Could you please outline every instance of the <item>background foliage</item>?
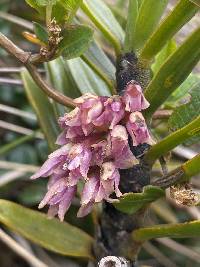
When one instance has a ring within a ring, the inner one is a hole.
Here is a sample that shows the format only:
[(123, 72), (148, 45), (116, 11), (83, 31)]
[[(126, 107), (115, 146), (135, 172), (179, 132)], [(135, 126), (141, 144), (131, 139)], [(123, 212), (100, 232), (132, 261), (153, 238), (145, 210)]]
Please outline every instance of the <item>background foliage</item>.
[[(34, 9), (21, 0), (16, 1), (4, 0), (0, 2), (0, 30), (24, 50), (38, 52), (39, 46), (28, 41), (22, 36), (23, 31), (34, 31), (39, 41), (47, 43), (44, 15), (46, 3), (52, 4), (52, 14), (61, 24), (65, 22), (82, 25), (69, 28), (65, 31), (66, 37), (60, 43), (59, 54), (63, 56), (39, 66), (42, 76), (46, 77), (51, 85), (64, 94), (73, 98), (90, 91), (99, 95), (110, 95), (114, 92), (115, 74), (115, 55), (119, 54), (125, 39), (124, 51), (135, 50), (145, 67), (151, 67), (152, 78), (144, 94), (152, 104), (146, 115), (147, 119), (159, 108), (170, 111), (170, 118), (152, 121), (152, 132), (159, 142), (163, 138), (163, 151), (158, 147), (153, 148), (168, 154), (173, 149), (168, 161), (168, 169), (173, 170), (199, 153), (199, 120), (200, 78), (199, 74), (200, 42), (199, 1), (182, 0), (170, 14), (169, 10), (177, 1), (131, 0), (128, 12), (128, 1), (113, 1), (92, 0), (76, 1), (26, 0)], [(59, 115), (69, 109), (48, 98), (35, 84), (26, 70), (22, 70), (20, 64), (0, 49), (0, 159), (0, 200), (0, 213), (1, 228), (21, 247), (29, 251), (28, 257), (17, 257), (12, 245), (5, 246), (4, 236), (0, 233), (0, 254), (0, 263), (1, 267), (24, 266), (86, 266), (92, 258), (91, 249), (96, 213), (100, 212), (101, 206), (91, 215), (83, 219), (77, 219), (75, 215), (78, 208), (76, 198), (66, 218), (66, 223), (62, 224), (55, 220), (50, 221), (36, 211), (38, 204), (45, 192), (46, 180), (31, 181), (29, 178), (45, 160), (49, 151), (55, 149), (55, 140), (59, 130), (56, 122)], [(169, 223), (178, 223), (174, 227), (152, 229), (134, 233), (133, 237), (151, 241), (145, 242), (139, 257), (141, 265), (160, 266), (200, 266), (200, 240), (194, 237), (199, 233), (200, 226), (198, 221), (187, 225), (177, 225), (183, 222), (193, 220), (200, 220), (200, 212), (198, 207), (177, 206), (169, 196), (168, 189), (165, 197), (164, 190), (154, 186), (145, 188), (143, 193), (125, 195), (116, 207), (124, 212), (131, 213), (152, 202), (149, 210), (150, 216), (149, 225)], [(169, 135), (194, 121), (196, 125), (190, 126), (190, 135), (177, 136), (177, 142), (166, 139)], [(161, 177), (162, 173), (158, 160), (153, 167), (153, 177)], [(199, 192), (200, 184), (197, 175), (191, 180), (195, 190)], [(74, 17), (79, 6), (78, 16)], [(19, 204), (32, 209), (22, 208)], [(164, 16), (164, 22), (158, 26)], [(36, 22), (33, 27), (32, 21)]]

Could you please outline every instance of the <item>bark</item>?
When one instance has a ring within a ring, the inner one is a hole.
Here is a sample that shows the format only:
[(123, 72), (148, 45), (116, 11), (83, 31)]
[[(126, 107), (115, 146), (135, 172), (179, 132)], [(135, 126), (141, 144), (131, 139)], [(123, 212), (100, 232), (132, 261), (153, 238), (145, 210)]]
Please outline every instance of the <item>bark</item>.
[[(110, 255), (123, 257), (131, 261), (132, 266), (136, 267), (137, 256), (140, 250), (142, 244), (132, 240), (131, 235), (132, 231), (144, 225), (144, 222), (146, 214), (146, 208), (140, 210), (133, 215), (129, 215), (119, 211), (110, 203), (104, 202), (103, 205), (103, 209), (96, 232), (96, 241), (94, 247), (94, 251), (97, 261), (98, 261), (102, 258)], [(130, 146), (133, 153), (139, 160), (139, 164), (130, 169), (123, 170), (119, 171), (121, 176), (120, 189), (122, 193), (135, 192), (141, 192), (144, 186), (150, 184), (150, 167), (143, 162), (143, 157), (150, 145), (144, 144), (136, 147)], [(142, 68), (142, 67), (138, 62), (136, 56), (132, 53), (128, 53), (119, 57), (117, 64), (116, 78), (117, 84), (117, 89), (119, 94), (122, 94), (128, 82), (132, 80), (137, 81), (144, 89), (148, 83), (150, 78), (150, 74), (148, 70)]]

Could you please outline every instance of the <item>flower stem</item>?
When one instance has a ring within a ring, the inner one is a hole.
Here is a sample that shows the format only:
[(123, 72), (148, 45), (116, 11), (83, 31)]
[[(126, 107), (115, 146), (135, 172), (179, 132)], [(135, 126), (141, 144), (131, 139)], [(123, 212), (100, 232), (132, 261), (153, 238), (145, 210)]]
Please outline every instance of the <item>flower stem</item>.
[(22, 63), (23, 63), (26, 68), (29, 72), (35, 82), (44, 92), (44, 93), (57, 102), (65, 106), (71, 107), (75, 107), (75, 103), (74, 103), (73, 99), (62, 94), (57, 91), (53, 88), (48, 85), (42, 78), (38, 72), (36, 67), (31, 63), (31, 54), (30, 52), (26, 52), (21, 49), (14, 44), (14, 43), (1, 33), (0, 34), (0, 46)]

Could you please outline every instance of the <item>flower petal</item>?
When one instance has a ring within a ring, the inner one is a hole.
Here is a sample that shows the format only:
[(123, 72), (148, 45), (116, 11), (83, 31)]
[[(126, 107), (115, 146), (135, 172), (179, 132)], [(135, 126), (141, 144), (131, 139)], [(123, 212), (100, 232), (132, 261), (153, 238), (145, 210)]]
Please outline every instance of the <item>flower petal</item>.
[(61, 221), (65, 220), (64, 219), (64, 217), (70, 206), (73, 198), (76, 192), (77, 188), (78, 187), (74, 186), (72, 187), (68, 187), (61, 200), (59, 204), (58, 216)]

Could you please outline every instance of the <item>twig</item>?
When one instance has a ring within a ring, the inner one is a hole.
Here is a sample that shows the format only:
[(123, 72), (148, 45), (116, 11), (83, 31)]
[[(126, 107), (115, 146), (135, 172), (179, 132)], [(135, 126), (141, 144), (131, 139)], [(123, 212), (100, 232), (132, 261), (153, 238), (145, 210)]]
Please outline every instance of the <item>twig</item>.
[(143, 245), (143, 248), (151, 255), (160, 263), (163, 265), (161, 266), (168, 267), (176, 267), (178, 266), (174, 263), (167, 257), (162, 253), (161, 253), (159, 249), (158, 249), (153, 245), (149, 242), (145, 242)]
[(17, 179), (25, 174), (25, 172), (16, 170), (7, 172), (4, 174), (0, 176), (0, 187), (1, 187)]
[(29, 30), (33, 31), (33, 24), (30, 22), (19, 17), (15, 16), (11, 14), (0, 11), (0, 18), (4, 19), (11, 22), (23, 27)]
[(31, 64), (29, 62), (25, 64), (25, 66), (30, 73), (33, 79), (36, 83), (49, 97), (53, 99), (57, 102), (63, 105), (71, 107), (75, 107), (75, 104), (71, 98), (64, 95), (57, 91), (46, 83), (41, 77), (39, 73), (37, 71), (36, 67)]
[(4, 48), (8, 53), (12, 55), (22, 63), (24, 64), (24, 65), (30, 73), (30, 74), (35, 82), (44, 92), (46, 94), (53, 99), (59, 103), (70, 107), (75, 107), (75, 104), (72, 99), (60, 93), (50, 86), (42, 79), (35, 66), (31, 64), (31, 53), (27, 52), (24, 51), (15, 45), (14, 43), (1, 33), (0, 34), (0, 46)]
[(38, 267), (49, 267), (41, 261), (28, 251), (21, 246), (13, 239), (1, 229), (0, 230), (0, 239), (9, 247), (17, 254), (20, 256), (30, 264), (33, 266)]
[(0, 111), (1, 111), (14, 115), (28, 119), (36, 121), (37, 119), (35, 115), (35, 114), (29, 112), (23, 111), (19, 109), (12, 107), (6, 105), (0, 104)]
[(193, 250), (188, 248), (173, 240), (169, 238), (160, 238), (156, 239), (158, 242), (166, 246), (174, 251), (175, 251), (185, 256), (186, 256), (192, 260), (197, 262), (200, 263), (200, 257), (199, 253), (198, 253)]
[(176, 183), (181, 179), (184, 174), (184, 170), (182, 168), (178, 168), (174, 170), (169, 173), (170, 174), (165, 175), (162, 177), (151, 183), (152, 185), (161, 187), (165, 189), (172, 185)]
[(4, 84), (17, 85), (22, 85), (22, 81), (17, 79), (5, 78), (0, 78), (0, 84)]
[(173, 112), (172, 110), (159, 110), (154, 113), (152, 118), (155, 120), (160, 119), (168, 119), (170, 117)]
[[(0, 128), (2, 128), (12, 131), (22, 134), (29, 135), (34, 135), (35, 132), (34, 131), (17, 125), (10, 123), (0, 120)], [(36, 138), (40, 139), (44, 139), (44, 137), (42, 133), (38, 132), (37, 132), (35, 136)]]

